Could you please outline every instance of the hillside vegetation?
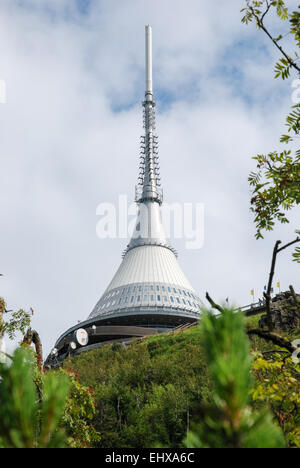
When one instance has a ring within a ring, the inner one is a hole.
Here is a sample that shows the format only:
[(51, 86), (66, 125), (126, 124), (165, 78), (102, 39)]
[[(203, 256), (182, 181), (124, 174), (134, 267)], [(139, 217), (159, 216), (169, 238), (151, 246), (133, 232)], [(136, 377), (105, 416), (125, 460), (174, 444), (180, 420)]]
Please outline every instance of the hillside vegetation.
[[(117, 344), (107, 344), (98, 349), (71, 358), (65, 363), (65, 367), (71, 368), (78, 372), (82, 384), (92, 386), (97, 403), (97, 414), (94, 421), (95, 429), (101, 433), (100, 447), (131, 447), (135, 448), (160, 446), (167, 447), (182, 447), (189, 430), (197, 431), (200, 424), (203, 424), (203, 416), (208, 414), (208, 408), (214, 405), (214, 386), (211, 367), (207, 366), (207, 353), (203, 325), (198, 325), (187, 330), (168, 333), (133, 342), (127, 347)], [(253, 388), (249, 394), (250, 404), (255, 411), (266, 411), (270, 408), (276, 425), (281, 427), (285, 435), (287, 446), (300, 447), (300, 434), (299, 430), (300, 414), (300, 386), (299, 369), (284, 351), (256, 336), (250, 341), (251, 349)], [(246, 327), (254, 327), (260, 317), (243, 320)], [(299, 331), (295, 330), (292, 336), (299, 336)], [(223, 358), (226, 367), (226, 353), (223, 352)], [(226, 374), (230, 381), (230, 368)], [(239, 367), (239, 363), (235, 363), (235, 368)], [(246, 363), (241, 362), (241, 367)]]
[(84, 385), (93, 386), (98, 407), (95, 427), (101, 434), (101, 447), (152, 447), (159, 445), (177, 447), (181, 444), (190, 426), (190, 421), (197, 422), (199, 417), (200, 406), (209, 402), (211, 391), (210, 380), (205, 362), (205, 355), (201, 345), (201, 331), (199, 325), (182, 333), (178, 332), (165, 334), (134, 342), (126, 347), (118, 344), (106, 345), (99, 349), (85, 353), (68, 360), (65, 366), (75, 369), (80, 375), (80, 380)]

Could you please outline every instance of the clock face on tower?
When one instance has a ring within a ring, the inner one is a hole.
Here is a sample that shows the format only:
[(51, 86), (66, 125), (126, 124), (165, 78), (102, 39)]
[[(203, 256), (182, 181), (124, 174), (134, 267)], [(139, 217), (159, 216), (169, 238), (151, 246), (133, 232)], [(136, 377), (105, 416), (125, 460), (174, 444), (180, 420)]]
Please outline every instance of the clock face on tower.
[(78, 329), (75, 333), (75, 337), (78, 344), (82, 346), (86, 346), (88, 343), (89, 339), (87, 331), (84, 329)]

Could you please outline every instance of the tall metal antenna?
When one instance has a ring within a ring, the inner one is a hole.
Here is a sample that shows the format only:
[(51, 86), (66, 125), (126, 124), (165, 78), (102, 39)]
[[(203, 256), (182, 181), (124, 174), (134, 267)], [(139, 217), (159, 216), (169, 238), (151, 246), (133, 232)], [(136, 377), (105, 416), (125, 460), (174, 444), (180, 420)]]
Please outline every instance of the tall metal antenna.
[(146, 64), (145, 62), (146, 68), (146, 95), (148, 94), (152, 95), (153, 91), (152, 78), (152, 29), (150, 25), (149, 25), (145, 27), (145, 50)]
[(161, 204), (163, 199), (162, 191), (160, 187), (160, 176), (158, 156), (158, 138), (155, 134), (155, 102), (153, 98), (152, 65), (152, 29), (150, 25), (145, 26), (145, 82), (146, 86), (145, 93), (145, 99), (143, 102), (144, 112), (143, 110), (145, 134), (141, 138), (140, 165), (140, 169), (138, 181), (138, 185), (136, 188), (136, 202), (141, 203), (147, 201), (155, 201)]

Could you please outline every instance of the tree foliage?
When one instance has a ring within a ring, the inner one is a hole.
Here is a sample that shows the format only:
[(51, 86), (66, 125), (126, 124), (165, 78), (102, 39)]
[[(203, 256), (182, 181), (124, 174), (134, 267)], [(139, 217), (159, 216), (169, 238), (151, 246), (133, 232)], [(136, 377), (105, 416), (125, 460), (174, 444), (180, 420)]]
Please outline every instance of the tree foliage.
[(31, 317), (33, 313), (32, 311), (29, 313), (21, 309), (21, 310), (15, 312), (7, 310), (7, 306), (5, 300), (0, 297), (0, 338), (6, 334), (8, 335), (9, 339), (13, 340), (15, 337), (17, 332), (21, 332), (24, 335), (31, 322)]
[[(300, 47), (300, 12), (297, 10), (290, 12), (284, 0), (246, 0), (246, 7), (242, 9), (243, 15), (242, 22), (248, 24), (251, 22), (255, 22), (259, 30), (262, 30), (269, 38), (280, 52), (283, 57), (275, 64), (275, 78), (281, 77), (283, 79), (289, 78), (291, 70), (295, 70), (300, 74), (300, 67), (298, 63), (299, 56), (297, 51)], [(275, 36), (270, 32), (265, 23), (266, 18), (270, 13), (271, 11), (275, 11), (275, 13), (280, 20), (289, 22), (289, 32)], [(293, 57), (284, 50), (280, 43), (288, 34), (293, 38), (295, 50), (293, 54)]]
[(99, 442), (100, 437), (91, 423), (95, 413), (96, 406), (92, 389), (84, 386), (79, 383), (77, 374), (71, 371), (61, 370), (44, 374), (39, 371), (33, 351), (27, 346), (16, 349), (11, 362), (0, 364), (0, 446), (7, 448), (60, 448), (64, 447), (77, 448), (88, 448)]
[[(286, 424), (280, 424), (277, 413), (278, 409), (270, 399), (271, 388), (278, 375), (285, 383), (287, 375), (282, 368), (282, 357), (289, 358), (290, 353), (279, 345), (253, 334), (250, 343), (245, 332), (245, 324), (256, 329), (259, 318), (255, 317), (245, 320), (242, 314), (226, 311), (220, 318), (205, 315), (199, 325), (183, 332), (168, 333), (133, 343), (126, 347), (119, 345), (104, 345), (99, 349), (73, 357), (66, 364), (80, 373), (80, 382), (86, 386), (93, 385), (97, 402), (96, 414), (93, 423), (101, 435), (101, 441), (94, 446), (104, 448), (127, 447), (131, 448), (168, 447), (181, 447), (188, 432), (187, 444), (191, 447), (255, 447), (300, 446), (297, 439), (299, 422), (295, 414), (291, 416), (298, 393), (299, 377), (295, 371), (293, 377), (296, 381), (287, 393), (282, 386), (286, 400), (280, 411), (280, 418)], [(266, 356), (270, 362), (279, 360), (280, 364), (271, 376), (272, 369), (266, 369), (264, 387), (258, 396), (253, 397), (259, 388), (257, 370), (258, 360), (275, 348), (279, 351)], [(290, 360), (290, 371), (294, 372)], [(287, 336), (286, 340), (295, 338)]]
[(203, 332), (203, 338), (207, 361), (212, 377), (213, 383), (212, 404), (202, 409), (202, 420), (198, 427), (187, 434), (186, 445), (191, 448), (281, 448), (285, 446), (284, 436), (280, 429), (273, 424), (273, 417), (269, 411), (254, 412), (250, 404), (250, 392), (253, 387), (253, 382), (251, 376), (251, 359), (249, 343), (245, 332), (243, 316), (232, 310), (224, 309), (222, 315), (217, 318), (212, 312), (205, 312), (202, 322)]
[(275, 350), (274, 352), (265, 354), (257, 353), (253, 366), (253, 371), (255, 378), (255, 385), (251, 392), (254, 403), (260, 403), (256, 406), (259, 408), (269, 404), (278, 424), (284, 432), (290, 448), (300, 448), (300, 365), (294, 363), (287, 353), (279, 353)]
[(58, 425), (62, 417), (69, 387), (68, 379), (63, 376), (58, 377), (50, 373), (43, 378), (41, 393), (37, 391), (36, 372), (36, 367), (33, 354), (29, 349), (19, 348), (15, 352), (11, 363), (0, 363), (0, 438), (2, 446), (6, 448), (42, 448), (65, 447), (65, 436), (63, 430), (58, 430)]
[[(219, 318), (207, 313), (200, 324), (184, 332), (172, 332), (133, 343), (126, 347), (118, 344), (110, 345), (70, 358), (64, 369), (49, 372), (44, 375), (39, 372), (32, 350), (19, 348), (13, 357), (11, 365), (6, 364), (0, 365), (0, 447), (97, 447), (114, 448), (118, 447), (143, 448), (160, 446), (167, 447), (181, 447), (187, 434), (187, 444), (191, 447), (276, 447), (285, 445), (282, 430), (290, 447), (300, 447), (299, 436), (299, 366), (293, 366), (289, 352), (257, 336), (251, 337), (250, 345), (245, 333), (245, 321), (242, 315), (225, 309)], [(247, 325), (253, 328), (254, 316)]]
[[(255, 216), (256, 232), (256, 238), (263, 238), (262, 230), (272, 230), (276, 222), (289, 223), (287, 212), (300, 204), (300, 150), (289, 149), (281, 151), (272, 151), (266, 155), (260, 154), (253, 158), (257, 164), (257, 170), (252, 172), (249, 176), (249, 183), (253, 190), (251, 201), (251, 209)], [(275, 78), (280, 78), (284, 80), (290, 77), (292, 70), (298, 77), (300, 72), (299, 54), (300, 38), (300, 12), (296, 10), (291, 12), (283, 0), (246, 0), (246, 6), (242, 11), (244, 15), (242, 19), (243, 23), (255, 22), (258, 28), (266, 34), (280, 53), (281, 57), (275, 66)], [(281, 143), (287, 144), (299, 138), (300, 126), (300, 103), (298, 99), (286, 119), (287, 133), (281, 136)], [(289, 24), (289, 32), (275, 37), (269, 30), (265, 22), (272, 11), (284, 22)], [(295, 50), (292, 55), (287, 52), (280, 43), (287, 34), (292, 39)], [(293, 256), (295, 261), (300, 262), (300, 251), (298, 247)]]
[(185, 333), (170, 333), (133, 343), (127, 347), (119, 345), (106, 345), (97, 350), (75, 356), (65, 364), (80, 373), (80, 382), (86, 386), (93, 385), (97, 404), (97, 410), (94, 422), (95, 427), (101, 434), (101, 440), (97, 447), (110, 448), (118, 447), (143, 448), (159, 446), (170, 447), (177, 447), (181, 445), (191, 421), (198, 421), (200, 403), (210, 401), (210, 380), (199, 336), (199, 327), (195, 327)]
[(95, 429), (92, 422), (96, 413), (96, 404), (94, 396), (94, 390), (92, 386), (84, 386), (79, 381), (80, 375), (71, 369), (61, 369), (53, 373), (58, 376), (67, 376), (69, 383), (69, 393), (66, 401), (63, 415), (60, 424), (66, 431), (67, 435), (66, 445), (67, 444), (69, 448), (90, 448), (95, 446), (100, 440), (100, 435)]

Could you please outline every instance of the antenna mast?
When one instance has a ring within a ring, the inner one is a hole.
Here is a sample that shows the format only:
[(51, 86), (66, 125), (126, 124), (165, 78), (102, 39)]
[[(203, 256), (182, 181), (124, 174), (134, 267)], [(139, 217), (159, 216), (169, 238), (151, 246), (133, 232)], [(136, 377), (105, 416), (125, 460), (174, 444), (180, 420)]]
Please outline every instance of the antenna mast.
[(145, 27), (145, 46), (146, 68), (146, 97), (148, 94), (152, 96), (153, 92), (152, 77), (152, 29), (150, 25), (149, 25)]
[(147, 201), (155, 201), (161, 204), (163, 199), (160, 180), (160, 176), (158, 156), (158, 137), (154, 134), (155, 126), (155, 102), (153, 98), (152, 63), (152, 29), (150, 25), (145, 26), (145, 73), (145, 100), (143, 101), (144, 113), (144, 123), (145, 133), (141, 138), (140, 165), (139, 182), (136, 188), (136, 202), (141, 203)]

